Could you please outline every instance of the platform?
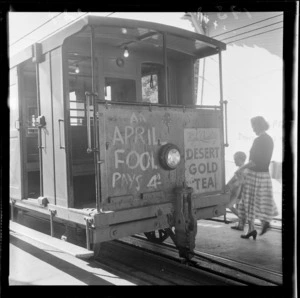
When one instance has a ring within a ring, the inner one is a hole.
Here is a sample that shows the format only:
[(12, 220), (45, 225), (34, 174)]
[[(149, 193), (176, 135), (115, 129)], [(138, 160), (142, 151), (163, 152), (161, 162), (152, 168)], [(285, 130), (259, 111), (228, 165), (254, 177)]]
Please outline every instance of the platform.
[(81, 285), (137, 285), (133, 282), (103, 265), (100, 266), (91, 261), (80, 259), (69, 253), (65, 252), (41, 242), (34, 240), (31, 238), (10, 230), (9, 261), (9, 286), (24, 285), (72, 285), (76, 286)]
[(94, 252), (68, 242), (52, 237), (48, 235), (29, 228), (19, 224), (15, 222), (10, 221), (9, 226), (10, 230), (19, 234), (21, 234), (35, 240), (56, 248), (62, 251), (72, 255), (78, 258), (87, 259), (93, 256)]
[[(196, 250), (247, 264), (258, 268), (272, 271), (281, 275), (282, 273), (282, 236), (281, 229), (272, 224), (273, 227), (268, 232), (261, 236), (259, 235), (261, 227), (256, 223), (255, 227), (258, 233), (256, 240), (250, 239), (243, 239), (240, 237), (244, 232), (231, 229), (231, 227), (235, 225), (234, 223), (229, 224), (225, 224), (224, 221), (200, 220), (197, 224)], [(247, 231), (247, 225), (244, 230)]]

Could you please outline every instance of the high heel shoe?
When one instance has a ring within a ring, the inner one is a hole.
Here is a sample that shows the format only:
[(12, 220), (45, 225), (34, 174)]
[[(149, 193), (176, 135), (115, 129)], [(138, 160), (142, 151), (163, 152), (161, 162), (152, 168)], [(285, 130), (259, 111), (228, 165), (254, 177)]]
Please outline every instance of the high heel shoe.
[(257, 236), (257, 232), (258, 231), (254, 230), (245, 235), (241, 235), (241, 238), (248, 239), (252, 236), (255, 241)]
[(270, 223), (269, 222), (265, 222), (263, 225), (260, 235), (262, 235), (266, 233), (270, 228)]

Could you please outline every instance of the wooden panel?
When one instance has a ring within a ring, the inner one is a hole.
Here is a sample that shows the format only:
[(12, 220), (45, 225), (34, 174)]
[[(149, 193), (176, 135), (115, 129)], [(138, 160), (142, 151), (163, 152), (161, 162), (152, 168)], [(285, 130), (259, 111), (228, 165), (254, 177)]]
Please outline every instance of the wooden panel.
[(148, 232), (159, 229), (169, 228), (168, 220), (167, 216), (163, 215), (155, 218), (121, 224), (110, 227), (106, 227), (98, 229), (93, 229), (93, 242), (96, 243), (107, 241), (120, 238), (127, 236), (133, 235), (139, 233)]
[(154, 217), (156, 217), (164, 215), (171, 214), (173, 210), (173, 207), (171, 203), (163, 203), (165, 204), (160, 204), (148, 206), (137, 208), (133, 208), (126, 210), (121, 210), (113, 212), (114, 211), (109, 211), (101, 213), (94, 214), (94, 223), (95, 227), (111, 225), (119, 223), (123, 223), (138, 220)]
[[(105, 204), (108, 197), (122, 196), (131, 194), (139, 200), (141, 193), (153, 191), (163, 191), (167, 194), (172, 193), (175, 187), (181, 186), (185, 178), (185, 164), (184, 159), (185, 155), (184, 130), (192, 128), (214, 128), (219, 129), (220, 122), (218, 121), (219, 111), (194, 109), (170, 108), (166, 111), (163, 107), (154, 107), (150, 110), (147, 106), (133, 106), (110, 105), (107, 107), (99, 105), (100, 131), (102, 138), (101, 147), (101, 156), (106, 159), (102, 167), (102, 199)], [(160, 164), (158, 155), (161, 146), (167, 143), (171, 143), (177, 146), (181, 153), (182, 161), (176, 169), (171, 171), (165, 170)]]
[(9, 97), (10, 119), (10, 198), (17, 199), (21, 199), (22, 195), (21, 172), (21, 165), (20, 142), (20, 118), (19, 120), (20, 113), (19, 102), (18, 81), (17, 70), (15, 68), (11, 70), (10, 77), (10, 90)]
[(45, 54), (45, 60), (39, 64), (40, 91), (40, 101), (41, 115), (45, 116), (46, 124), (45, 128), (43, 128), (41, 132), (42, 146), (43, 181), (43, 185), (44, 195), (50, 203), (55, 203), (55, 192), (54, 169), (54, 165), (53, 161), (54, 157), (53, 146), (53, 124), (52, 113), (51, 92), (50, 63), (50, 59), (49, 54)]
[(222, 204), (226, 205), (229, 201), (229, 194), (221, 194), (215, 195), (205, 196), (198, 194), (194, 195), (193, 196), (193, 204), (195, 209)]
[(54, 143), (55, 163), (54, 171), (55, 175), (56, 195), (56, 204), (62, 206), (68, 206), (68, 192), (67, 175), (66, 152), (66, 134), (65, 134), (67, 122), (65, 118), (64, 107), (63, 67), (62, 58), (62, 49), (58, 48), (51, 52), (51, 69), (52, 91), (53, 117), (53, 129), (55, 133), (53, 140)]
[(224, 215), (226, 212), (226, 210), (225, 205), (218, 205), (218, 206), (203, 208), (197, 210), (196, 213), (196, 218), (197, 220), (202, 219), (207, 219)]

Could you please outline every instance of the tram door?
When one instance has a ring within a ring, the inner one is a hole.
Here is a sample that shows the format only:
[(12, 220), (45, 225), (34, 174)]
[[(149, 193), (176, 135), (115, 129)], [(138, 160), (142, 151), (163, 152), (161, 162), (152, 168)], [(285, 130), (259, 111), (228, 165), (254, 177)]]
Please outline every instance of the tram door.
[(20, 115), (18, 97), (18, 78), (17, 69), (15, 66), (10, 72), (9, 100), (10, 116), (10, 199), (22, 199), (22, 185), (21, 180), (22, 174), (20, 165), (21, 165), (20, 142)]
[[(92, 82), (91, 59), (89, 56), (69, 54), (68, 57), (68, 75), (69, 121), (69, 139), (71, 160), (70, 160), (72, 176), (73, 194), (71, 205), (76, 208), (95, 208), (96, 204), (95, 164), (93, 152), (88, 152), (88, 126), (90, 130), (89, 133), (91, 140), (91, 148), (95, 148), (94, 141), (94, 129), (93, 106), (92, 102), (89, 102), (89, 107), (87, 107), (87, 94), (92, 93)], [(96, 77), (98, 76), (97, 67), (96, 68)], [(89, 115), (86, 113), (89, 109)]]

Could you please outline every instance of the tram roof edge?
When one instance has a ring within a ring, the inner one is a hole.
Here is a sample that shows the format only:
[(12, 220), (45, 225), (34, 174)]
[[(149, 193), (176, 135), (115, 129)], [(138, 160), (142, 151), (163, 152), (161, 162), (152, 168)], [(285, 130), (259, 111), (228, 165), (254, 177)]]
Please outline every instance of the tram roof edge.
[[(204, 35), (176, 27), (152, 22), (128, 19), (117, 18), (88, 15), (62, 29), (56, 33), (55, 32), (41, 41), (43, 54), (62, 45), (65, 39), (82, 30), (87, 26), (99, 27), (100, 26), (110, 26), (132, 28), (145, 28), (159, 32), (162, 32), (183, 38), (200, 41), (208, 45), (208, 47), (215, 49), (215, 50), (220, 49), (221, 51), (226, 49), (226, 44), (217, 40)], [(10, 67), (14, 67), (20, 63), (33, 57), (33, 50), (31, 45), (14, 55), (10, 59)], [(199, 56), (201, 56), (201, 51), (199, 51)]]

